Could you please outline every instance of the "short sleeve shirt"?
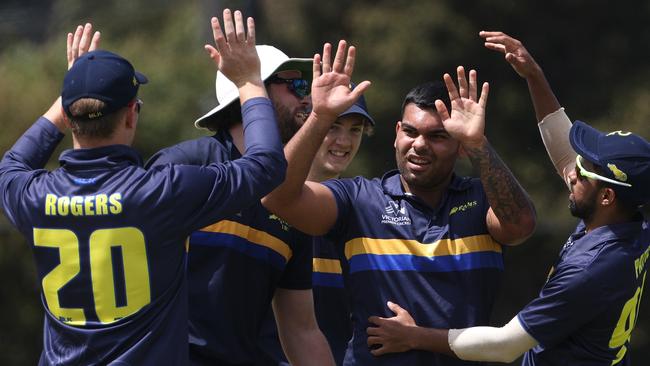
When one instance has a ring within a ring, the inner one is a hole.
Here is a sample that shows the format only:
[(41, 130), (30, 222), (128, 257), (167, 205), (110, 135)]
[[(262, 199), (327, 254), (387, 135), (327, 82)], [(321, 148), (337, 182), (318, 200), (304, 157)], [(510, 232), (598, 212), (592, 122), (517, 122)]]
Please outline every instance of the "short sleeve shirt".
[(486, 224), (486, 217), (489, 205), (479, 180), (454, 176), (438, 207), (431, 208), (417, 197), (404, 193), (398, 171), (391, 171), (379, 179), (370, 180), (362, 178), (330, 180), (322, 183), (332, 191), (338, 206), (337, 222), (326, 237), (338, 245), (336, 249), (341, 262), (343, 279), (352, 312), (353, 336), (346, 353), (344, 365), (470, 365), (475, 364), (428, 352), (412, 351), (376, 357), (370, 354), (367, 344), (368, 317), (374, 315), (385, 317), (394, 316), (386, 306), (387, 301), (395, 302), (406, 309), (420, 326), (442, 328), (460, 328), (487, 324), (500, 281), (503, 267), (502, 247), (489, 235)]

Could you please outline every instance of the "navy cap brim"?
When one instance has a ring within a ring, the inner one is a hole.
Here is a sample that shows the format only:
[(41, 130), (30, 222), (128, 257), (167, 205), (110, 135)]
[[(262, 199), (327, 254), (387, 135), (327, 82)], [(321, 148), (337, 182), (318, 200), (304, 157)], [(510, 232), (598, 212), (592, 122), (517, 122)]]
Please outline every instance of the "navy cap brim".
[(604, 134), (590, 126), (582, 121), (576, 120), (573, 124), (570, 130), (570, 143), (575, 152), (594, 164), (601, 165), (599, 157), (598, 144), (599, 138)]
[(339, 117), (343, 117), (348, 115), (357, 114), (361, 115), (366, 118), (368, 119), (369, 123), (373, 126), (375, 126), (375, 122), (371, 116), (362, 108), (360, 107), (356, 104), (354, 104), (347, 110), (339, 115)]
[(148, 83), (148, 78), (143, 74), (137, 71), (134, 71), (135, 77), (139, 84), (144, 84)]

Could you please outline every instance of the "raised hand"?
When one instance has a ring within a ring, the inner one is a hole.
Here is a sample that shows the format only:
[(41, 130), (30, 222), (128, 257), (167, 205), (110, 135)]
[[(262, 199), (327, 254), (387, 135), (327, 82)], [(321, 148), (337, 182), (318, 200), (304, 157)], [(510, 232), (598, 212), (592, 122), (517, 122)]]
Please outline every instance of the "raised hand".
[(540, 68), (533, 58), (520, 41), (502, 32), (496, 31), (480, 31), (479, 36), (485, 39), (485, 47), (491, 50), (503, 53), (505, 55), (505, 59), (520, 76), (527, 79), (535, 74), (541, 72)]
[(328, 43), (324, 44), (322, 57), (318, 54), (314, 55), (313, 71), (313, 79), (311, 92), (313, 108), (312, 112), (319, 117), (325, 117), (330, 120), (335, 120), (339, 114), (346, 110), (367, 90), (371, 83), (367, 81), (360, 82), (352, 91), (350, 88), (350, 83), (355, 61), (356, 54), (356, 50), (354, 46), (347, 47), (346, 41), (342, 40), (339, 43), (333, 63), (331, 57), (332, 46)]
[(446, 131), (455, 139), (461, 142), (464, 147), (470, 147), (482, 145), (484, 141), (485, 113), (489, 89), (489, 85), (487, 82), (483, 83), (480, 98), (477, 93), (477, 74), (475, 70), (471, 70), (469, 74), (469, 85), (466, 77), (464, 68), (460, 65), (457, 69), (457, 73), (459, 88), (457, 88), (449, 74), (444, 74), (443, 78), (449, 94), (452, 109), (450, 113), (444, 103), (440, 100), (436, 100), (435, 104)]
[(78, 25), (74, 33), (67, 33), (67, 57), (68, 69), (70, 69), (75, 61), (81, 56), (86, 53), (97, 49), (99, 45), (101, 36), (100, 32), (97, 31), (92, 33), (93, 28), (91, 23), (86, 23), (85, 26)]
[(231, 81), (239, 88), (248, 83), (259, 85), (263, 84), (260, 72), (260, 61), (255, 46), (256, 41), (255, 36), (255, 26), (253, 17), (247, 17), (247, 27), (245, 30), (242, 13), (238, 10), (234, 12), (234, 20), (230, 9), (223, 10), (223, 22), (224, 28), (222, 32), (218, 17), (211, 18), (211, 23), (215, 44), (215, 46), (209, 45), (205, 45), (206, 50), (215, 63), (218, 69)]

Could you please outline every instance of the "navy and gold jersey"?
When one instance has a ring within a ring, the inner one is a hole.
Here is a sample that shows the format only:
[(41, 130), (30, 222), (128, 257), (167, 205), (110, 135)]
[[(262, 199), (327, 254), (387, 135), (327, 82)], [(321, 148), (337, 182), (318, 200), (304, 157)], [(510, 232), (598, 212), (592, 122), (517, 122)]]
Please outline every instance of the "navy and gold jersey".
[[(258, 357), (258, 336), (269, 309), (276, 288), (299, 289), (311, 289), (311, 238), (292, 228), (283, 220), (272, 214), (257, 201), (248, 207), (222, 220), (202, 228), (191, 235), (189, 244), (188, 263), (190, 338), (190, 364), (200, 365), (253, 364)], [(169, 163), (194, 165), (233, 160), (240, 156), (228, 131), (221, 131), (214, 136), (184, 142), (164, 150), (153, 157), (148, 164), (152, 166)]]
[[(336, 250), (335, 244), (323, 237), (313, 237), (313, 262), (312, 285), (315, 316), (319, 327), (326, 338), (337, 366), (342, 364), (348, 342), (352, 335), (352, 326), (350, 316), (350, 310), (344, 288), (341, 267)], [(255, 365), (259, 366), (285, 366), (289, 363), (280, 343), (274, 315), (270, 308), (260, 331), (259, 340), (261, 353)]]
[(486, 224), (486, 215), (489, 208), (486, 196), (478, 179), (454, 177), (438, 207), (432, 208), (416, 197), (403, 191), (398, 171), (391, 171), (381, 179), (370, 180), (362, 178), (330, 180), (323, 183), (333, 192), (338, 208), (337, 221), (327, 237), (338, 245), (337, 250), (341, 263), (344, 282), (352, 313), (353, 335), (345, 356), (344, 365), (469, 365), (473, 363), (423, 351), (412, 351), (375, 357), (369, 352), (366, 330), (369, 316), (394, 317), (385, 303), (392, 301), (406, 309), (420, 326), (439, 328), (462, 328), (488, 324), (490, 312), (499, 287), (503, 268), (502, 247), (489, 235)]
[(583, 222), (565, 244), (551, 273), (539, 296), (526, 306), (517, 316), (526, 331), (540, 344), (525, 354), (522, 365), (629, 365), (628, 349), (632, 330), (636, 322), (647, 273), (647, 260), (650, 253), (650, 228), (648, 222), (639, 218), (634, 222), (603, 226), (586, 233)]
[(313, 275), (312, 279), (315, 315), (321, 330), (326, 337), (337, 365), (342, 365), (348, 343), (352, 336), (352, 327), (350, 307), (348, 303), (348, 298), (345, 292), (341, 263), (336, 250), (336, 244), (324, 237), (316, 237), (314, 241)]
[(248, 154), (236, 162), (198, 167), (164, 165), (145, 171), (137, 152), (124, 144), (88, 149), (66, 150), (59, 158), (61, 167), (51, 172), (41, 169), (62, 137), (53, 124), (43, 118), (39, 119), (5, 155), (0, 166), (0, 189), (3, 207), (9, 220), (20, 230), (32, 247), (42, 291), (42, 302), (45, 309), (44, 344), (40, 365), (184, 365), (188, 363), (187, 342), (187, 288), (185, 274), (185, 242), (191, 232), (238, 211), (257, 201), (282, 181), (285, 162), (278, 133), (269, 133), (269, 126), (275, 125), (271, 103), (266, 99), (250, 100), (242, 109), (249, 122), (247, 140)]

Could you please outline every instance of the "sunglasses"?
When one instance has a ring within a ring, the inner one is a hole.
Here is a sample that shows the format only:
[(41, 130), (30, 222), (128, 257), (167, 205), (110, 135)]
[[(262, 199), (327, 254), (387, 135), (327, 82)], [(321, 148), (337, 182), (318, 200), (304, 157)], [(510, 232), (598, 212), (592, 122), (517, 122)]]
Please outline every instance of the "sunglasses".
[(578, 168), (579, 174), (584, 177), (602, 181), (613, 184), (627, 187), (631, 187), (631, 184), (621, 182), (605, 177), (589, 171), (585, 169), (582, 165), (582, 158), (579, 154), (576, 157), (576, 165)]
[(288, 79), (282, 78), (276, 75), (272, 75), (267, 81), (268, 83), (273, 84), (287, 84), (289, 90), (295, 95), (301, 99), (304, 98), (310, 94), (310, 86), (308, 81), (304, 79), (294, 78)]

